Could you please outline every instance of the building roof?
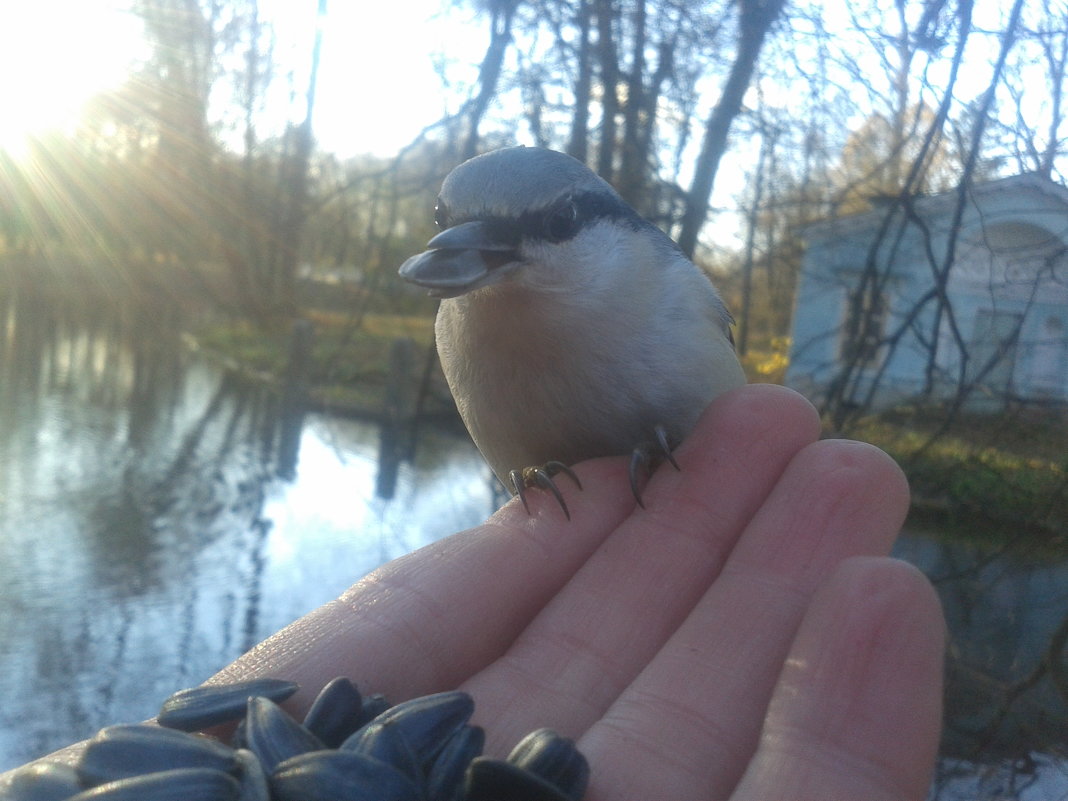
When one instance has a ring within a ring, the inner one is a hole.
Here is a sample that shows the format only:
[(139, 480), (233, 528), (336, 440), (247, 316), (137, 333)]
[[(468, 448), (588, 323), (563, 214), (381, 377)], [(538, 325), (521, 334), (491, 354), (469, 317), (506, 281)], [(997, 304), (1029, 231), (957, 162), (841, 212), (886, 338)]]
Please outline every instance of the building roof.
[[(896, 197), (884, 197), (881, 207), (868, 211), (811, 223), (804, 228), (805, 240), (820, 240), (861, 233), (873, 230), (883, 223), (888, 214), (894, 214), (903, 208)], [(974, 184), (966, 191), (968, 199), (974, 203), (979, 199), (1029, 190), (1045, 195), (1061, 203), (1068, 209), (1068, 187), (1037, 173), (1025, 173)], [(928, 218), (948, 214), (956, 207), (960, 191), (955, 188), (941, 193), (914, 196), (913, 208), (917, 214)]]

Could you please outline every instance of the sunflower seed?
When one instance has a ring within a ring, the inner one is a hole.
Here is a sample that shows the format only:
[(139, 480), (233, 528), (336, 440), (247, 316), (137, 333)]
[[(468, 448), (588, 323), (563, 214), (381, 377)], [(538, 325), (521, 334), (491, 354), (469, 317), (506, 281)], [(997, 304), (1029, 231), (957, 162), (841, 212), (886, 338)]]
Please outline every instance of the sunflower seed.
[(465, 788), (464, 801), (500, 801), (505, 798), (509, 801), (571, 801), (571, 798), (554, 785), (531, 772), (510, 762), (484, 757), (478, 757), (469, 764), (465, 778)]
[(366, 724), (391, 707), (391, 705), (383, 695), (379, 694), (374, 694), (363, 698), (361, 726)]
[(423, 797), (421, 790), (413, 781), (391, 765), (363, 754), (347, 751), (322, 751), (303, 754), (281, 763), (270, 777), (270, 787), (279, 801), (420, 801)]
[(426, 777), (426, 797), (440, 801), (459, 801), (463, 795), (465, 770), (472, 760), (481, 754), (484, 746), (485, 736), (482, 728), (475, 726), (464, 726), (453, 733), (437, 756)]
[(206, 768), (228, 773), (236, 770), (237, 762), (233, 750), (214, 739), (144, 724), (129, 724), (108, 727), (100, 731), (88, 744), (76, 764), (76, 770), (84, 786), (92, 786), (137, 775), (179, 768)]
[(152, 773), (105, 783), (70, 797), (67, 801), (192, 801), (237, 801), (239, 789), (238, 781), (226, 773), (215, 770), (199, 768), (184, 768)]
[(179, 691), (165, 701), (156, 719), (161, 726), (186, 731), (194, 731), (222, 723), (238, 720), (245, 714), (247, 700), (251, 697), (264, 697), (276, 702), (284, 701), (295, 693), (299, 685), (278, 679), (256, 679), (225, 685), (207, 685)]
[(52, 762), (40, 762), (22, 766), (11, 773), (5, 782), (0, 783), (0, 800), (5, 801), (61, 801), (79, 792), (82, 788), (75, 769), (69, 765)]
[[(483, 729), (468, 724), (475, 703), (463, 692), (444, 692), (407, 701), (392, 707), (380, 694), (363, 698), (349, 679), (332, 681), (319, 695), (304, 720), (340, 749), (332, 750), (306, 726), (296, 722), (266, 695), (284, 699), (297, 689), (295, 683), (266, 680), (197, 688), (174, 694), (164, 705), (159, 718), (171, 728), (144, 724), (118, 725), (101, 730), (86, 746), (74, 767), (47, 762), (24, 766), (0, 780), (0, 801), (305, 801), (579, 801), (588, 781), (589, 767), (572, 742), (545, 729), (533, 732), (516, 746), (507, 761), (480, 757), (485, 737)], [(179, 730), (229, 721), (240, 720), (233, 738), (240, 744), (230, 748), (213, 737)]]
[(543, 727), (530, 733), (521, 740), (507, 757), (507, 761), (535, 774), (552, 784), (567, 796), (576, 801), (584, 795), (589, 779), (589, 766), (587, 760), (577, 749), (573, 741)]
[(387, 763), (406, 774), (415, 781), (421, 781), (423, 777), (423, 769), (404, 733), (395, 721), (378, 722), (374, 721), (365, 726), (345, 741), (345, 750), (365, 755)]
[(265, 772), (269, 774), (279, 762), (305, 752), (322, 750), (326, 747), (310, 732), (294, 720), (271, 700), (261, 697), (248, 698), (245, 734), (248, 750), (252, 751), (260, 761)]
[(303, 725), (314, 734), (329, 748), (335, 748), (369, 719), (364, 719), (363, 699), (354, 684), (347, 677), (338, 677), (331, 681), (321, 690), (305, 716)]
[(270, 801), (270, 792), (266, 775), (260, 762), (253, 752), (246, 749), (240, 749), (235, 752), (239, 766), (239, 773), (240, 791), (238, 801)]
[[(420, 766), (426, 771), (450, 736), (468, 721), (474, 710), (474, 702), (468, 694), (460, 691), (449, 691), (425, 696), (400, 703), (379, 714), (368, 726), (392, 725), (402, 734)], [(359, 746), (362, 736), (359, 731), (339, 746), (343, 750)]]

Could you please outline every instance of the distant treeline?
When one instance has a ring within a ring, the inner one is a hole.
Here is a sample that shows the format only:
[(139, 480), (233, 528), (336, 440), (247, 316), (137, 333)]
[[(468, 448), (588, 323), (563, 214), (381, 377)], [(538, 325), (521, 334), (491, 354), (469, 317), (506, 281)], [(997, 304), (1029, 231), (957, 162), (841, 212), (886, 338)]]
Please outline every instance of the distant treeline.
[[(278, 63), (272, 26), (256, 0), (134, 0), (131, 9), (143, 22), (148, 55), (125, 85), (92, 101), (76, 134), (40, 138), (23, 159), (0, 153), (0, 268), (20, 271), (19, 284), (78, 269), (83, 277), (113, 273), (105, 287), (166, 285), (265, 324), (287, 319), (298, 307), (295, 279), (306, 274), (359, 277), (365, 302), (383, 311), (433, 309), (395, 279), (395, 267), (433, 235), (432, 210), (440, 180), (458, 162), (482, 150), (523, 141), (564, 150), (589, 164), (702, 263), (720, 272), (739, 324), (739, 347), (764, 346), (788, 334), (805, 224), (869, 208), (873, 198), (902, 199), (1002, 172), (1036, 171), (1058, 179), (1064, 142), (1062, 96), (1068, 40), (1068, 5), (1062, 0), (984, 6), (979, 20), (970, 2), (835, 2), (619, 0), (497, 0), (472, 4), (488, 38), (472, 80), (470, 53), (453, 52), (445, 40), (438, 55), (445, 113), (393, 158), (340, 159), (315, 149), (312, 126), (320, 41), (309, 41), (303, 85)], [(1025, 86), (1053, 87), (1047, 103), (1027, 103)], [(352, 109), (354, 127), (388, 110)]]

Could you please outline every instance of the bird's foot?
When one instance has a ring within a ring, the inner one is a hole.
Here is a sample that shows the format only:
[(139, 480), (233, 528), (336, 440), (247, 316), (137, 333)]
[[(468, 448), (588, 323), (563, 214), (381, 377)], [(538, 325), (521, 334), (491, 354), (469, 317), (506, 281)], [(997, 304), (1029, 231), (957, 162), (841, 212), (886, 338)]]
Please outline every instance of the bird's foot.
[(582, 486), (576, 474), (566, 465), (557, 461), (550, 461), (539, 467), (527, 467), (510, 471), (509, 476), (513, 491), (520, 499), (529, 515), (530, 511), (525, 494), (527, 488), (536, 487), (548, 490), (555, 498), (564, 512), (566, 518), (570, 521), (570, 513), (562, 494), (553, 480), (553, 476), (562, 473), (566, 474), (581, 491)]
[(663, 461), (667, 461), (677, 470), (681, 470), (672, 453), (672, 448), (668, 440), (665, 428), (661, 425), (656, 425), (653, 430), (654, 437), (653, 441), (641, 444), (632, 451), (629, 469), (629, 477), (631, 489), (634, 497), (639, 506), (644, 509), (639, 481), (643, 474), (647, 477)]

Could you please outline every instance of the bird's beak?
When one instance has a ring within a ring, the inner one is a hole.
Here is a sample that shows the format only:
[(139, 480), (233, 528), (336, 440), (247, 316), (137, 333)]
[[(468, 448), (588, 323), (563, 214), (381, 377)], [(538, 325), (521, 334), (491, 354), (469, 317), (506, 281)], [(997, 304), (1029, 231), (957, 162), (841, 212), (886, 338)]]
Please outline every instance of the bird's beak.
[(428, 289), (431, 295), (444, 298), (455, 297), (496, 280), (495, 270), (518, 259), (515, 243), (505, 242), (493, 235), (486, 223), (479, 221), (470, 221), (445, 230), (429, 241), (427, 251), (407, 259), (399, 269), (400, 275), (407, 280)]

